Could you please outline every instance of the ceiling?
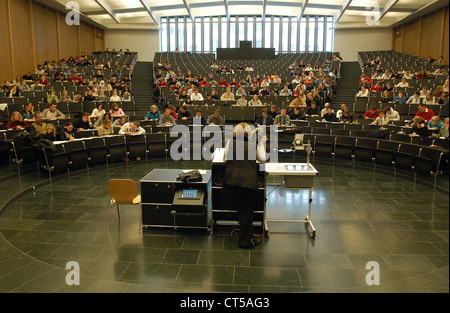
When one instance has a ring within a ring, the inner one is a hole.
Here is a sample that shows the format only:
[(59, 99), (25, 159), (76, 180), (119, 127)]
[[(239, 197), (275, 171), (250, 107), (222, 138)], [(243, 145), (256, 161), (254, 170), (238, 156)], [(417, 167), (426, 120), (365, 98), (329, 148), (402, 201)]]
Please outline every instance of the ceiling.
[[(394, 27), (400, 23), (424, 14), (448, 4), (448, 0), (77, 0), (82, 17), (105, 29), (144, 29), (159, 28), (160, 17), (171, 16), (189, 16), (193, 18), (205, 16), (224, 16), (229, 17), (235, 15), (269, 16), (273, 15), (292, 16), (299, 18), (306, 15), (326, 15), (335, 17), (335, 28)], [(67, 3), (75, 1), (65, 0), (38, 0), (38, 1), (62, 11), (69, 12), (65, 7)]]

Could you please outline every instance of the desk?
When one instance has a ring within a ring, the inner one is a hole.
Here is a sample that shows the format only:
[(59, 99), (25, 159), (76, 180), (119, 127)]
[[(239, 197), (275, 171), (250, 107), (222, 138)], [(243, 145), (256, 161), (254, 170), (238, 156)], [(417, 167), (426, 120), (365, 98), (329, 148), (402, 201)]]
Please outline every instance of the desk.
[(264, 215), (264, 223), (266, 238), (269, 232), (267, 224), (269, 222), (294, 223), (304, 223), (311, 228), (311, 232), (309, 234), (311, 238), (315, 238), (316, 232), (311, 220), (311, 212), (312, 194), (314, 178), (319, 172), (310, 164), (304, 163), (265, 163), (265, 172), (267, 176), (284, 176), (285, 178), (284, 183), (286, 188), (299, 189), (309, 189), (309, 208), (305, 220), (268, 220)]

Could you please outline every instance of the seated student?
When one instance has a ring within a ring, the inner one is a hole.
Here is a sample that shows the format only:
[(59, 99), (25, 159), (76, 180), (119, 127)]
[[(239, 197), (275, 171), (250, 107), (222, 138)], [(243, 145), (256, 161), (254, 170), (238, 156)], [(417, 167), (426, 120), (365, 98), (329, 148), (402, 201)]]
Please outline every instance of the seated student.
[(432, 131), (436, 131), (437, 133), (441, 130), (439, 129), (445, 124), (440, 120), (439, 116), (435, 115), (436, 116), (433, 116), (427, 124), (428, 129)]
[(280, 114), (275, 117), (273, 124), (276, 126), (281, 127), (285, 127), (290, 126), (290, 117), (291, 116), (287, 115), (287, 110), (284, 108), (282, 108)]
[(156, 105), (152, 105), (150, 108), (150, 110), (146, 115), (144, 119), (148, 121), (157, 121), (161, 118), (161, 114), (159, 111), (157, 106)]
[(336, 115), (334, 114), (332, 109), (331, 106), (328, 106), (326, 109), (326, 113), (322, 118), (322, 122), (336, 122)]
[(419, 136), (423, 136), (426, 137), (430, 136), (430, 133), (427, 126), (426, 125), (426, 121), (422, 118), (418, 116), (416, 116), (412, 125), (413, 130), (413, 134), (415, 134)]
[(96, 128), (102, 125), (103, 120), (111, 120), (109, 121), (113, 122), (112, 119), (111, 114), (108, 112), (106, 112), (102, 117), (98, 118), (94, 124), (95, 129)]
[(15, 111), (12, 114), (10, 119), (7, 124), (6, 128), (9, 130), (22, 130), (29, 129), (30, 125), (26, 122), (23, 121), (23, 117), (22, 116), (19, 112)]
[(192, 114), (185, 105), (184, 105), (180, 107), (178, 114), (178, 120), (191, 120), (193, 116)]
[(204, 101), (204, 105), (209, 106), (213, 106), (215, 105), (215, 101), (212, 97), (211, 94), (207, 94), (206, 99)]
[(106, 113), (107, 112), (103, 109), (103, 105), (102, 103), (98, 103), (96, 108), (94, 108), (91, 114), (91, 116), (98, 119), (99, 118), (103, 117)]
[(30, 129), (30, 133), (32, 137), (37, 137), (42, 133), (46, 123), (43, 123), (43, 116), (41, 112), (36, 112), (34, 115), (34, 122), (31, 124)]
[(292, 96), (292, 91), (287, 87), (289, 86), (284, 86), (282, 90), (280, 91), (279, 96)]
[(268, 109), (268, 113), (271, 117), (272, 115), (273, 120), (278, 114), (278, 111), (277, 106), (273, 104), (272, 106), (271, 104), (269, 111)]
[(426, 105), (434, 105), (435, 103), (435, 99), (431, 93), (432, 92), (428, 92), (423, 100), (422, 103)]
[(387, 106), (389, 107), (385, 107), (386, 117), (387, 117), (389, 121), (400, 121), (400, 117), (399, 113), (392, 108), (393, 107)]
[(61, 141), (65, 141), (69, 140), (71, 141), (75, 139), (74, 134), (74, 130), (73, 132), (74, 127), (72, 123), (71, 122), (67, 122), (64, 126), (63, 130), (60, 135), (60, 139)]
[(413, 94), (415, 95), (410, 96), (410, 97), (406, 102), (406, 104), (419, 104), (421, 101), (422, 100), (420, 96), (420, 92), (418, 91), (417, 91)]
[(340, 116), (340, 122), (343, 123), (352, 123), (353, 121), (353, 116), (350, 111), (351, 110), (345, 109), (341, 115)]
[(363, 116), (364, 119), (375, 119), (379, 116), (380, 110), (374, 105), (373, 104), (370, 108)]
[(356, 94), (356, 97), (368, 97), (370, 94), (369, 90), (368, 89), (367, 90), (365, 86), (361, 86), (361, 90)]
[(311, 104), (311, 106), (306, 109), (305, 117), (320, 117), (320, 110), (317, 106), (315, 101), (312, 101)]
[(126, 115), (123, 111), (119, 106), (117, 103), (114, 103), (113, 107), (111, 108), (110, 113), (112, 117), (120, 116), (124, 116)]
[(418, 116), (424, 119), (426, 123), (427, 122), (430, 121), (433, 116), (435, 116), (435, 114), (433, 110), (432, 109), (428, 109), (425, 104), (420, 104), (419, 103), (418, 108), (419, 109), (415, 116)]
[(252, 90), (249, 92), (249, 96), (258, 95), (259, 95), (259, 91), (257, 90), (257, 86), (252, 86)]
[(42, 112), (44, 119), (49, 120), (60, 119), (64, 119), (66, 118), (64, 114), (58, 110), (57, 109), (57, 105), (54, 103), (52, 103), (49, 108), (46, 109)]
[(396, 85), (394, 86), (397, 87), (409, 87), (409, 82), (408, 84), (407, 79), (408, 78), (404, 77), (400, 80), (402, 81), (400, 82)]
[(53, 141), (57, 141), (58, 139), (56, 135), (56, 131), (55, 126), (51, 123), (49, 123), (45, 125), (42, 131), (39, 135), (39, 138), (49, 140), (53, 142)]
[(400, 90), (397, 95), (393, 98), (392, 102), (397, 103), (406, 103), (406, 97), (404, 96), (404, 92)]
[(92, 90), (88, 90), (88, 91), (84, 99), (86, 101), (91, 102), (96, 101), (96, 98), (93, 93)]
[(164, 111), (164, 112), (160, 119), (159, 118), (158, 126), (171, 126), (176, 125), (176, 121), (174, 117), (171, 114), (171, 110), (170, 108), (166, 108)]
[[(331, 109), (331, 104), (327, 102), (327, 103), (324, 104), (324, 108), (321, 111), (321, 112), (320, 116), (323, 117), (326, 113), (327, 115), (327, 110), (329, 106)], [(332, 108), (332, 113), (334, 113), (334, 111)]]
[(262, 96), (269, 96), (270, 94), (270, 93), (267, 86), (265, 86), (259, 91), (259, 95)]
[(244, 95), (245, 97), (246, 93), (242, 86), (239, 86), (235, 94), (235, 95), (240, 97)]
[(370, 88), (370, 92), (382, 92), (382, 88), (383, 89), (380, 82), (379, 81), (374, 84), (376, 85), (374, 85)]
[(214, 114), (208, 117), (206, 124), (209, 125), (215, 125), (220, 126), (224, 125), (224, 121), (222, 117), (220, 115), (220, 110), (216, 109), (218, 110), (215, 110)]
[(226, 79), (222, 77), (218, 84), (220, 87), (227, 87), (229, 86), (228, 82), (225, 80)]
[[(115, 129), (119, 128), (118, 129), (122, 128), (123, 124), (124, 126), (126, 122), (127, 124), (127, 118), (124, 116), (120, 117), (120, 118), (115, 120), (112, 124), (113, 128)], [(104, 118), (106, 118), (106, 115), (109, 114), (108, 112), (107, 114), (105, 114)]]
[(292, 101), (289, 105), (289, 107), (307, 107), (307, 103), (305, 101), (303, 97), (303, 95), (298, 95), (297, 98)]
[(205, 126), (206, 124), (206, 120), (202, 115), (202, 110), (199, 108), (196, 109), (196, 114), (193, 118), (193, 125), (200, 125)]
[(221, 95), (220, 100), (223, 101), (234, 101), (235, 99), (234, 95), (231, 91), (231, 88), (228, 87), (226, 90), (226, 92)]
[(82, 131), (87, 130), (93, 128), (89, 113), (85, 112), (86, 113), (83, 113), (81, 118), (74, 123), (74, 128), (78, 131)]
[(384, 92), (383, 90), (381, 97), (379, 101), (380, 104), (387, 104), (391, 102), (392, 101), (392, 97), (390, 92), (386, 90)]
[(379, 115), (371, 124), (371, 125), (375, 125), (382, 126), (387, 125), (389, 122), (389, 120), (386, 115), (386, 111), (384, 109), (380, 111)]
[(198, 89), (194, 87), (195, 88), (191, 94), (190, 97), (191, 101), (204, 101), (204, 99), (201, 93), (200, 94)]
[(267, 126), (273, 125), (273, 120), (272, 116), (268, 114), (268, 110), (265, 108), (264, 108), (261, 113), (261, 114), (257, 116), (257, 121), (256, 121), (258, 126), (262, 125)]
[(138, 121), (134, 121), (134, 122), (125, 123), (121, 128), (119, 132), (119, 135), (132, 135), (130, 136), (137, 135), (141, 135), (146, 133), (145, 129), (143, 129)]
[(120, 96), (119, 96), (116, 88), (113, 92), (113, 93), (109, 100), (111, 102), (121, 102), (122, 100)]
[(33, 122), (34, 120), (34, 107), (32, 103), (28, 103), (25, 107), (25, 108), (22, 114), (23, 120), (26, 122)]
[(97, 128), (98, 132), (98, 136), (102, 136), (113, 135), (114, 133), (114, 128), (113, 128), (111, 120), (107, 119), (103, 119), (102, 121), (102, 125), (98, 127)]
[(444, 125), (441, 127), (438, 135), (433, 135), (436, 136), (444, 138), (449, 138), (449, 118), (446, 118), (444, 121)]
[(259, 100), (258, 95), (254, 94), (252, 98), (248, 103), (249, 106), (261, 106), (263, 105), (261, 101)]
[(71, 102), (72, 100), (72, 99), (68, 94), (67, 90), (63, 90), (61, 94), (60, 102)]
[(245, 95), (241, 95), (240, 99), (238, 99), (235, 105), (236, 106), (247, 106), (248, 102), (247, 103), (246, 97)]
[(294, 107), (294, 109), (289, 112), (289, 116), (291, 120), (303, 120), (305, 116), (303, 116), (305, 115), (301, 112), (300, 107)]

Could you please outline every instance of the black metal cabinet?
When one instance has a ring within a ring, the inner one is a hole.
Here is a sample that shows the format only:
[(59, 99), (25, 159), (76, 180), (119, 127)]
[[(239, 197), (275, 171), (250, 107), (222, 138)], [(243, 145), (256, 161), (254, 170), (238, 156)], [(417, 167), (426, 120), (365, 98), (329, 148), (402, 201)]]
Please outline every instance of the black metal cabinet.
[[(183, 183), (177, 180), (178, 176), (184, 169), (155, 169), (141, 180), (142, 216), (142, 223), (144, 228), (153, 227), (190, 228), (203, 228), (209, 230), (211, 225), (211, 209), (212, 205), (211, 196), (211, 189), (212, 185), (211, 176), (211, 171), (202, 171), (202, 182)], [(177, 206), (173, 204), (175, 196), (180, 189), (193, 189), (197, 190), (204, 195), (201, 202), (197, 201), (195, 205)]]

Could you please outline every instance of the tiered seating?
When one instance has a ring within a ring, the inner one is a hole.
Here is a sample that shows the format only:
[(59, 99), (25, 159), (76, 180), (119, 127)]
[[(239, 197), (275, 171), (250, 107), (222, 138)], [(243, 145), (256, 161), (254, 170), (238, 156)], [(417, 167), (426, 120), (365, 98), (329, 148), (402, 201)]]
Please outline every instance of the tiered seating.
[[(394, 51), (369, 51), (365, 52), (359, 52), (358, 56), (358, 60), (362, 70), (362, 73), (372, 80), (371, 86), (379, 81), (383, 88), (390, 84), (394, 89), (392, 95), (392, 99), (402, 90), (407, 100), (417, 91), (421, 91), (426, 86), (432, 94), (438, 86), (444, 86), (448, 79), (448, 75), (437, 75), (433, 74), (440, 66), (426, 62), (426, 59)], [(374, 104), (379, 110), (383, 107), (390, 106), (400, 114), (402, 121), (412, 119), (418, 111), (417, 104), (396, 103), (392, 102), (385, 104), (380, 104), (382, 92), (370, 92), (369, 97), (355, 97), (354, 112), (354, 116), (360, 117), (365, 112)], [(366, 67), (368, 60), (376, 60), (379, 56), (383, 72), (389, 70), (392, 74), (396, 72), (402, 75), (409, 71), (414, 75), (424, 70), (430, 77), (422, 79), (407, 79), (409, 87), (395, 87), (401, 82), (401, 78), (379, 79), (373, 78), (376, 66)], [(448, 107), (449, 101), (448, 91), (443, 104), (426, 105), (442, 118), (449, 117), (449, 111)], [(448, 73), (448, 64), (445, 69)], [(435, 97), (435, 101), (439, 100)]]
[[(7, 98), (7, 92), (0, 92), (0, 103), (7, 103), (8, 105), (4, 111), (0, 110), (0, 115), (1, 121), (6, 122), (11, 116), (12, 112), (17, 111), (22, 113), (26, 104), (31, 103), (34, 105), (34, 111), (42, 111), (50, 105), (47, 102), (47, 96), (52, 89), (54, 91), (59, 100), (65, 89), (72, 100), (76, 94), (86, 95), (88, 85), (79, 86), (74, 82), (57, 82), (56, 76), (59, 71), (63, 71), (65, 73), (74, 66), (77, 72), (87, 83), (92, 80), (97, 73), (97, 69), (92, 65), (86, 65), (86, 60), (92, 60), (94, 64), (97, 62), (104, 65), (109, 61), (114, 68), (114, 63), (118, 68), (108, 69), (106, 68), (101, 70), (103, 77), (108, 81), (114, 73), (119, 81), (127, 74), (131, 79), (133, 68), (137, 60), (137, 53), (132, 53), (128, 55), (115, 55), (100, 52), (86, 57), (89, 59), (71, 63), (66, 63), (67, 68), (56, 67), (50, 70), (46, 71), (46, 78), (49, 82), (51, 86), (35, 86), (33, 90), (20, 92), (20, 97)], [(84, 102), (59, 102), (57, 106), (59, 110), (70, 118), (82, 112), (91, 112), (97, 105), (97, 101), (86, 101)], [(127, 114), (134, 115), (135, 110), (134, 101), (132, 97), (130, 101), (122, 101), (118, 104)], [(109, 109), (113, 103), (107, 100), (104, 104), (105, 109)], [(104, 94), (108, 99), (112, 96), (112, 91), (105, 91)], [(131, 82), (122, 84), (132, 90)], [(39, 75), (31, 74), (34, 80), (38, 80)], [(5, 129), (6, 125), (2, 124), (0, 129)], [(26, 82), (30, 87), (33, 82)]]
[[(171, 66), (172, 71), (176, 74), (179, 70), (184, 76), (190, 70), (193, 77), (197, 77), (201, 75), (209, 79), (211, 74), (217, 82), (221, 81), (223, 77), (228, 83), (234, 78), (239, 83), (242, 77), (247, 80), (248, 75), (254, 79), (258, 75), (262, 78), (278, 75), (283, 80), (281, 84), (270, 83), (269, 90), (271, 93), (276, 86), (281, 90), (286, 82), (291, 82), (295, 78), (290, 76), (291, 70), (290, 66), (296, 61), (299, 65), (302, 60), (306, 66), (310, 66), (314, 69), (310, 71), (304, 71), (307, 76), (311, 71), (317, 79), (323, 79), (319, 76), (327, 77), (329, 83), (332, 87), (324, 94), (320, 96), (321, 103), (318, 103), (319, 106), (324, 104), (325, 99), (330, 100), (333, 96), (333, 90), (336, 83), (336, 76), (329, 76), (328, 74), (333, 71), (339, 76), (340, 68), (340, 61), (333, 61), (333, 54), (327, 53), (279, 54), (275, 60), (215, 60), (213, 54), (203, 54), (175, 53), (158, 53), (155, 55), (154, 64), (163, 64), (165, 59)], [(162, 101), (170, 105), (177, 105), (182, 104), (177, 101), (176, 97), (168, 87), (161, 90)], [(279, 97), (275, 96), (259, 99), (264, 103), (284, 106), (287, 102), (291, 102), (293, 98)], [(210, 66), (215, 62), (220, 67), (224, 66), (235, 69), (233, 74), (219, 74)], [(212, 87), (200, 87), (200, 92), (206, 99), (206, 94), (210, 93)], [(254, 71), (248, 71), (237, 72), (238, 66), (246, 67), (251, 66)], [(214, 87), (219, 97), (227, 89), (220, 87)], [(328, 59), (328, 71), (315, 69), (317, 65), (321, 69)], [(252, 87), (244, 87), (247, 95)], [(238, 87), (231, 87), (233, 93), (235, 93)], [(301, 74), (301, 69), (296, 69), (297, 73)], [(294, 88), (299, 84), (295, 83), (291, 87)], [(258, 87), (258, 91), (263, 87)], [(248, 100), (251, 98), (247, 96)]]

